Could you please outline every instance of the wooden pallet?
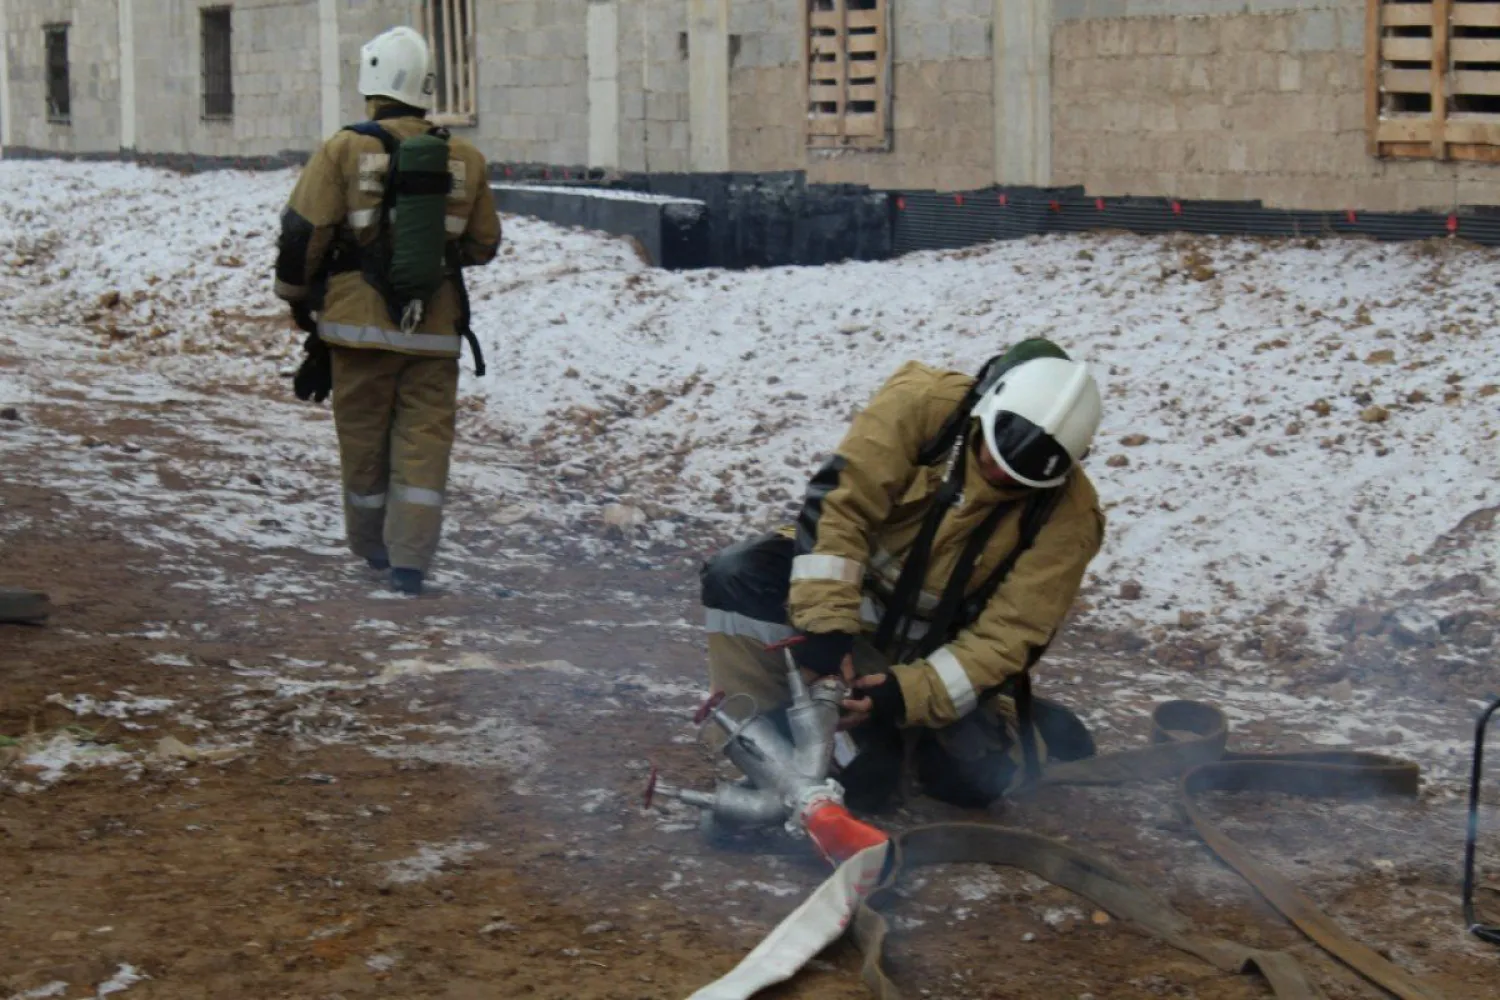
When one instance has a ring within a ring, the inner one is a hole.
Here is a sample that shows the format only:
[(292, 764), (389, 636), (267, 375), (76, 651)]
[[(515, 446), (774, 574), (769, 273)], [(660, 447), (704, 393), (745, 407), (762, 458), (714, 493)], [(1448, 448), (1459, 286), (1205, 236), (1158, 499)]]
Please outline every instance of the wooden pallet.
[(805, 0), (807, 12), (806, 43), (808, 143), (813, 148), (889, 149), (890, 138), (891, 80), (889, 0)]
[(1366, 77), (1368, 140), (1371, 154), (1379, 157), (1465, 160), (1500, 163), (1500, 3), (1495, 0), (1367, 0)]

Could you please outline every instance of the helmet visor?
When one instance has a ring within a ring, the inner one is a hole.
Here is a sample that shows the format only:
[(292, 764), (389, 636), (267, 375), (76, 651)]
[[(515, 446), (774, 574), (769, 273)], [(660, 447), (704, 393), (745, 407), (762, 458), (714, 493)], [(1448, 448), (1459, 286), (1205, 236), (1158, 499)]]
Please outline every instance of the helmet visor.
[(1003, 411), (996, 414), (992, 422), (986, 420), (984, 428), (986, 442), (996, 462), (1013, 478), (1022, 484), (1036, 488), (1046, 488), (1058, 485), (1065, 479), (1072, 465), (1072, 457), (1052, 436), (1028, 419), (1012, 412)]

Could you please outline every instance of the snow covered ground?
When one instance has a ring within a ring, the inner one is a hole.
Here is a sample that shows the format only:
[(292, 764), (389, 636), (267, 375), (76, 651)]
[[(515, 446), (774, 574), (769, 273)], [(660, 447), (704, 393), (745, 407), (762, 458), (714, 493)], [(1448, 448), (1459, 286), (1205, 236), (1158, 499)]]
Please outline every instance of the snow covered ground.
[[(470, 276), (478, 329), (492, 374), (464, 387), (476, 402), (469, 427), (528, 453), (539, 497), (557, 483), (642, 507), (652, 519), (679, 511), (742, 532), (786, 516), (820, 457), (834, 448), (850, 414), (907, 358), (970, 370), (1017, 338), (1046, 334), (1094, 365), (1106, 396), (1105, 426), (1089, 464), (1111, 524), (1087, 597), (1098, 622), (1142, 629), (1207, 621), (1206, 633), (1241, 634), (1269, 609), (1304, 621), (1315, 642), (1336, 613), (1370, 599), (1472, 573), (1493, 603), (1497, 546), (1442, 544), (1467, 514), (1500, 504), (1500, 359), (1494, 336), (1496, 253), (1459, 244), (1394, 246), (1348, 241), (1278, 243), (1105, 235), (1054, 237), (825, 268), (669, 273), (649, 269), (624, 242), (513, 218), (501, 259)], [(125, 165), (0, 162), (0, 280), (15, 291), (0, 304), (0, 318), (54, 327), (61, 352), (87, 346), (121, 362), (155, 364), (175, 378), (273, 384), (296, 359), (300, 334), (266, 321), (284, 313), (269, 291), (277, 216), (294, 173), (180, 175)]]
[[(149, 671), (120, 665), (108, 684), (63, 670), (31, 684), (59, 727), (0, 743), (28, 804), (91, 780), (117, 811), (105, 778), (199, 774), (239, 756), (359, 745), (404, 767), (467, 768), (525, 798), (527, 816), (562, 815), (566, 853), (627, 864), (651, 894), (757, 933), (756, 900), (795, 896), (807, 870), (772, 856), (748, 879), (740, 855), (677, 853), (618, 832), (687, 835), (697, 824), (685, 807), (642, 818), (634, 794), (650, 754), (672, 754), (664, 771), (691, 774), (684, 718), (699, 700), (700, 634), (675, 583), (635, 592), (610, 575), (648, 540), (689, 544), (668, 515), (731, 534), (783, 515), (851, 413), (898, 363), (912, 357), (971, 369), (1016, 337), (1046, 333), (1095, 363), (1110, 405), (1091, 469), (1110, 512), (1111, 532), (1086, 599), (1086, 620), (1168, 639), (1146, 652), (1070, 637), (1046, 661), (1048, 690), (1081, 710), (1107, 750), (1138, 745), (1152, 704), (1185, 696), (1219, 703), (1234, 726), (1237, 749), (1357, 745), (1418, 760), (1429, 782), (1419, 803), (1305, 808), (1316, 838), (1291, 822), (1245, 824), (1254, 842), (1284, 844), (1288, 874), (1355, 886), (1373, 863), (1395, 886), (1339, 902), (1373, 944), (1397, 928), (1422, 941), (1417, 968), (1483, 952), (1456, 928), (1453, 880), (1474, 695), (1495, 676), (1476, 641), (1465, 685), (1453, 685), (1430, 648), (1393, 689), (1323, 672), (1327, 655), (1294, 669), (1186, 670), (1159, 653), (1180, 636), (1314, 633), (1373, 594), (1400, 606), (1397, 627), (1415, 637), (1451, 610), (1496, 612), (1494, 519), (1474, 515), (1498, 506), (1493, 253), (1457, 245), (1399, 247), (1096, 236), (1056, 238), (833, 268), (672, 275), (649, 270), (623, 242), (511, 219), (505, 256), (473, 279), (493, 375), (469, 385), (440, 581), (448, 603), (396, 600), (342, 555), (328, 411), (294, 402), (283, 377), (301, 342), (267, 289), (277, 216), (291, 173), (184, 176), (115, 165), (0, 163), (0, 409), (2, 481), (69, 497), (58, 512), (0, 507), (0, 542), (42, 526), (76, 539), (95, 521), (154, 555), (149, 572), (181, 578), (155, 598), (154, 613), (186, 592), (202, 613), (140, 621), (97, 638), (133, 641)], [(1237, 900), (1244, 887), (1163, 825), (1158, 800), (1118, 793), (1111, 822), (1145, 831), (1174, 881), (1211, 900)], [(376, 868), (386, 884), (419, 880), (485, 852), (473, 829), (417, 826), (393, 839), (408, 846)], [(906, 903), (901, 927), (962, 925), (988, 897), (1011, 904), (1014, 883), (987, 877)], [(16, 997), (116, 993), (171, 966), (120, 952), (106, 969), (30, 980)], [(479, 611), (496, 580), (570, 560), (579, 546), (598, 557), (583, 575), (546, 575), (519, 600)], [(1083, 915), (1038, 896), (1025, 941), (1070, 929)], [(637, 580), (697, 555), (653, 553)], [(298, 763), (290, 777), (319, 786), (343, 777)], [(514, 931), (485, 898), (482, 935)], [(331, 820), (332, 808), (297, 821), (297, 841)], [(404, 795), (376, 815), (423, 816)], [(606, 504), (616, 505), (616, 536), (600, 537)], [(360, 959), (387, 973), (394, 950)]]

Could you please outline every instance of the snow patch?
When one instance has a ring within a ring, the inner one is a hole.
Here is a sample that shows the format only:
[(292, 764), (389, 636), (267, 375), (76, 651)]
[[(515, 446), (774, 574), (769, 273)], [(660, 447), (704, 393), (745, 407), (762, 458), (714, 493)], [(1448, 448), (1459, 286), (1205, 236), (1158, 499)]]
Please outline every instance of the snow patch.
[(66, 991), (68, 982), (58, 980), (12, 995), (8, 1000), (41, 1000), (62, 995)]
[(456, 841), (446, 844), (428, 844), (419, 846), (417, 853), (411, 857), (388, 862), (381, 866), (386, 874), (386, 880), (393, 884), (408, 884), (427, 880), (441, 874), (445, 866), (460, 862), (487, 848), (487, 844), (475, 841)]
[(114, 975), (97, 987), (96, 996), (99, 1000), (112, 994), (124, 992), (132, 986), (149, 978), (132, 965), (128, 964), (122, 964)]
[(954, 890), (961, 900), (977, 902), (1008, 892), (1004, 880), (996, 873), (989, 871), (980, 872), (954, 881)]
[(484, 671), (497, 672), (524, 670), (534, 670), (571, 675), (580, 675), (584, 673), (580, 668), (564, 660), (549, 660), (530, 663), (507, 663), (487, 654), (466, 652), (458, 655), (454, 660), (445, 662), (422, 659), (409, 659), (396, 661), (386, 665), (371, 683), (379, 686), (388, 685), (405, 679), (432, 677), (447, 673)]
[(131, 761), (131, 756), (112, 746), (96, 745), (82, 742), (70, 733), (58, 732), (36, 747), (27, 751), (11, 766), (11, 770), (26, 776), (24, 780), (15, 783), (16, 790), (24, 793), (47, 787), (61, 780), (70, 769), (82, 769), (123, 764)]
[(806, 891), (806, 887), (783, 882), (773, 883), (757, 880), (735, 880), (724, 886), (727, 890), (737, 892), (748, 888), (764, 894), (779, 898), (801, 894)]
[(1072, 921), (1082, 921), (1086, 918), (1083, 912), (1073, 907), (1046, 908), (1041, 914), (1042, 921), (1052, 928), (1058, 928)]
[(125, 719), (138, 715), (160, 714), (176, 704), (172, 699), (153, 697), (140, 697), (128, 692), (116, 692), (117, 700), (101, 702), (87, 694), (79, 694), (67, 699), (57, 692), (44, 699), (46, 703), (60, 705), (79, 717), (97, 716), (112, 719)]
[(407, 727), (408, 732), (429, 734), (436, 738), (431, 742), (377, 745), (369, 745), (365, 748), (374, 755), (386, 758), (409, 759), (468, 767), (503, 770), (511, 778), (513, 792), (526, 795), (533, 791), (529, 781), (539, 770), (547, 752), (547, 746), (538, 729), (503, 718), (482, 718), (469, 727), (442, 725)]

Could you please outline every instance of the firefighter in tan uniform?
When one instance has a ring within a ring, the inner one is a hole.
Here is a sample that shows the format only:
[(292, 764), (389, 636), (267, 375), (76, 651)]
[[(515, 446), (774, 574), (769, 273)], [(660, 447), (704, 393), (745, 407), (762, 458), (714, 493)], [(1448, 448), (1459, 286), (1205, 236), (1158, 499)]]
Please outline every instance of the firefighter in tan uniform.
[(980, 806), (995, 800), (1048, 758), (1073, 759), (1094, 752), (1083, 723), (1061, 706), (1031, 697), (1028, 672), (1054, 638), (1102, 541), (1104, 522), (1095, 490), (1077, 463), (1087, 451), (1101, 417), (1100, 393), (1088, 370), (1047, 340), (1021, 342), (975, 377), (910, 363), (898, 370), (856, 418), (831, 461), (813, 478), (795, 526), (725, 549), (702, 568), (713, 689), (751, 695), (764, 711), (787, 702), (784, 654), (766, 647), (791, 640), (791, 653), (806, 674), (844, 674), (855, 686), (840, 726), (850, 732), (841, 779), (852, 807), (877, 809), (897, 786), (903, 762), (910, 761), (925, 792), (959, 805)]
[[(476, 371), (483, 371), (471, 330), (460, 268), (490, 263), (502, 238), (483, 155), (468, 143), (435, 129), (424, 119), (434, 91), (430, 49), (420, 34), (404, 26), (384, 33), (362, 48), (359, 83), (371, 121), (339, 132), (320, 147), (302, 173), (283, 214), (275, 287), (305, 328), (317, 323), (307, 345), (309, 357), (298, 377), (297, 395), (323, 400), (331, 387), (341, 460), (347, 535), (351, 550), (379, 570), (389, 568), (395, 589), (418, 594), (439, 542), (455, 420), (462, 336), (476, 349)], [(445, 199), (438, 242), (437, 289), (417, 306), (394, 304), (381, 264), (397, 257), (390, 244), (402, 236), (387, 191), (398, 143), (428, 134), (447, 140), (447, 169), (395, 183), (397, 190), (427, 196), (428, 206)]]

